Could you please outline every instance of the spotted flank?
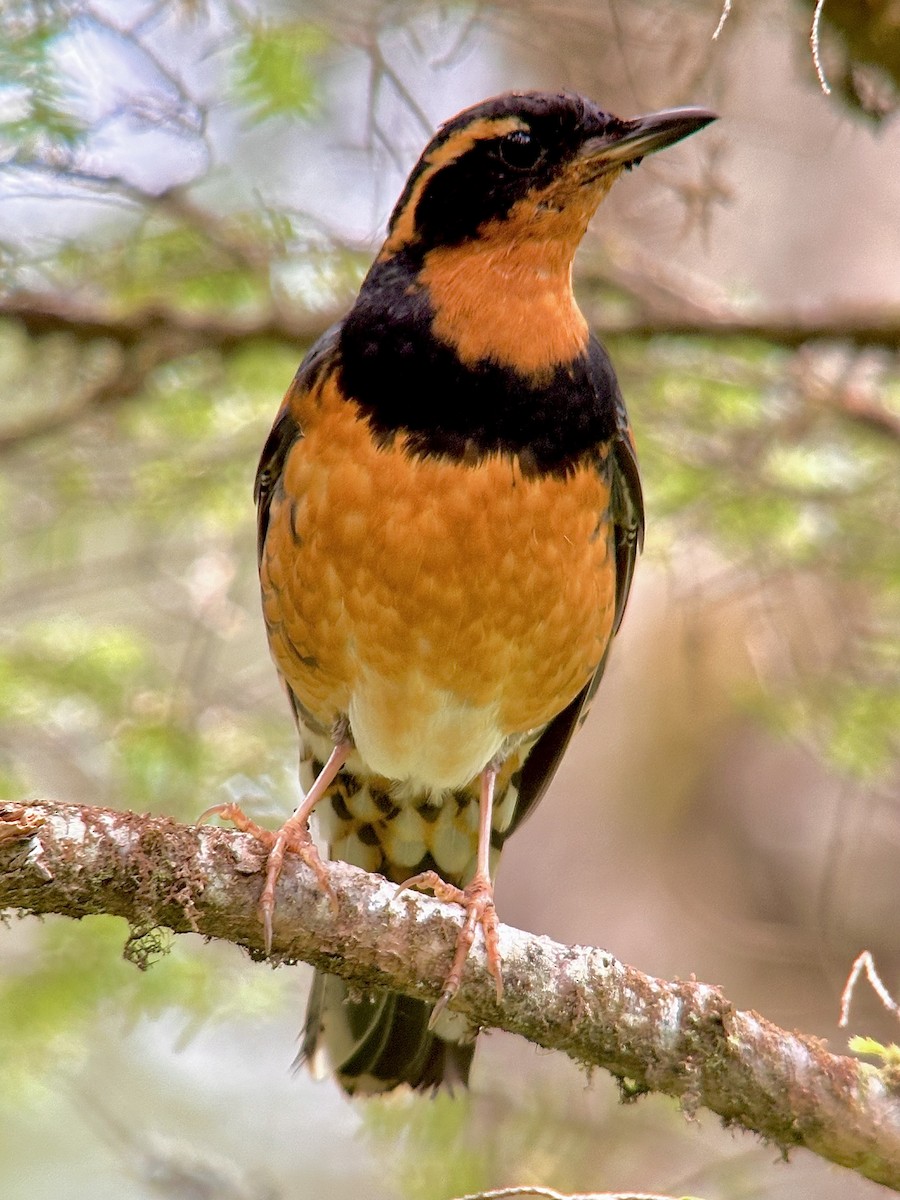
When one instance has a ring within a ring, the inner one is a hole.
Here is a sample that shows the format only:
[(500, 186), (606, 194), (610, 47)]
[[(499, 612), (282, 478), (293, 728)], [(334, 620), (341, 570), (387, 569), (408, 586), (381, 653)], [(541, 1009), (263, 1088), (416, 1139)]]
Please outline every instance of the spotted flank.
[[(342, 771), (316, 809), (319, 831), (329, 847), (329, 855), (369, 871), (378, 872), (397, 883), (428, 870), (434, 870), (448, 881), (463, 886), (473, 874), (477, 850), (479, 805), (479, 779), (460, 789), (423, 793), (376, 776), (366, 778)], [(528, 746), (508, 761), (496, 790), (492, 838), (493, 860), (497, 857), (513, 821), (519, 795), (520, 763)], [(311, 786), (324, 764), (311, 755), (301, 764), (301, 779), (305, 789)]]

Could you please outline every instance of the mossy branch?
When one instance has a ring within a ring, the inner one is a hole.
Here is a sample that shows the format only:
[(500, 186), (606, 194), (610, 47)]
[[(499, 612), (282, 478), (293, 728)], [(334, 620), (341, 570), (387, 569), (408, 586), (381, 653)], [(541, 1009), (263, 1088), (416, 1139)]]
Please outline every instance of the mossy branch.
[[(600, 949), (564, 945), (504, 926), (500, 934), (506, 996), (498, 1004), (479, 938), (454, 1005), (482, 1026), (506, 1029), (544, 1047), (561, 1050), (582, 1065), (611, 1071), (629, 1095), (654, 1091), (678, 1098), (688, 1111), (704, 1107), (786, 1149), (800, 1146), (900, 1192), (900, 1089), (895, 1078), (852, 1058), (830, 1055), (818, 1039), (785, 1032), (753, 1012), (739, 1012), (716, 988), (696, 982), (669, 982), (644, 975)], [(101, 913), (121, 916), (142, 931), (153, 925), (228, 940), (263, 958), (262, 929), (256, 912), (263, 855), (253, 837), (216, 828), (186, 826), (169, 819), (95, 807), (47, 803), (0, 805), (0, 907), (37, 915), (53, 913), (78, 918)], [(361, 986), (386, 986), (425, 999), (437, 999), (461, 919), (457, 908), (411, 892), (394, 899), (395, 888), (383, 879), (339, 862), (329, 868), (338, 906), (328, 903), (307, 867), (289, 858), (280, 882), (274, 932), (275, 961), (305, 960)]]

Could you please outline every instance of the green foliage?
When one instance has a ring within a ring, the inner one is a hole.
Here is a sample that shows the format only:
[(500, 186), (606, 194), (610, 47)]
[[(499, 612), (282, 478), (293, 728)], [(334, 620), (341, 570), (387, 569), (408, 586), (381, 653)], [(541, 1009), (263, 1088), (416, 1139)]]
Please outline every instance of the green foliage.
[(848, 1047), (853, 1053), (869, 1055), (881, 1059), (884, 1065), (895, 1070), (900, 1069), (900, 1047), (894, 1043), (883, 1044), (875, 1039), (867, 1036), (854, 1036), (849, 1039)]
[[(389, 1179), (404, 1200), (440, 1200), (495, 1188), (533, 1183), (555, 1188), (564, 1194), (613, 1191), (625, 1175), (634, 1150), (653, 1129), (658, 1153), (665, 1162), (665, 1139), (676, 1137), (683, 1121), (676, 1104), (660, 1097), (647, 1098), (639, 1107), (617, 1104), (614, 1082), (599, 1079), (588, 1089), (573, 1064), (536, 1066), (526, 1090), (512, 1087), (502, 1051), (490, 1070), (476, 1078), (472, 1091), (450, 1096), (442, 1092), (425, 1102), (421, 1094), (401, 1093), (369, 1101), (362, 1110), (363, 1128)], [(490, 1064), (491, 1049), (481, 1050)], [(721, 1194), (742, 1194), (735, 1178), (736, 1191)]]
[(58, 618), (47, 624), (27, 625), (0, 663), (0, 715), (7, 720), (12, 717), (31, 718), (52, 708), (55, 702), (74, 697), (108, 715), (121, 712), (127, 692), (134, 687), (147, 662), (144, 650), (133, 633), (120, 629), (96, 629), (74, 619)]
[(177, 722), (152, 719), (142, 721), (131, 720), (120, 730), (117, 740), (117, 757), (120, 777), (124, 785), (123, 793), (129, 797), (129, 803), (140, 809), (155, 808), (162, 802), (165, 810), (184, 811), (186, 801), (196, 794), (197, 782), (203, 778), (205, 765), (202, 740), (196, 732)]
[(900, 556), (896, 555), (895, 515), (900, 509), (900, 484), (895, 443), (883, 434), (852, 424), (836, 409), (814, 408), (787, 388), (789, 353), (758, 341), (712, 342), (701, 339), (658, 339), (651, 343), (622, 341), (613, 347), (634, 416), (649, 509), (655, 514), (646, 549), (652, 555), (687, 537), (700, 537), (717, 545), (725, 557), (758, 577), (792, 571), (812, 572), (854, 609), (855, 638), (826, 675), (813, 674), (788, 696), (781, 688), (770, 696), (767, 715), (784, 729), (813, 738), (838, 769), (869, 779), (890, 772), (896, 759), (900, 711), (900, 670), (890, 647), (900, 596)]
[(87, 130), (75, 117), (59, 81), (54, 49), (58, 38), (67, 28), (70, 18), (65, 6), (25, 4), (19, 0), (6, 15), (0, 42), (0, 146), (12, 148), (13, 161), (29, 162), (38, 155), (45, 156), (48, 152), (67, 153)]
[(60, 247), (53, 264), (60, 286), (91, 283), (125, 307), (148, 305), (181, 308), (189, 312), (258, 309), (269, 296), (264, 281), (242, 257), (239, 246), (243, 217), (240, 213), (223, 225), (205, 229), (186, 226), (162, 216), (142, 223), (139, 228), (97, 230), (93, 237), (68, 241)]
[(827, 731), (826, 749), (830, 757), (838, 768), (863, 778), (878, 778), (892, 770), (896, 762), (900, 724), (900, 688), (895, 675), (880, 686), (874, 684), (845, 679), (836, 682), (831, 689), (828, 705), (823, 716)]
[[(213, 713), (197, 708), (190, 688), (173, 686), (171, 667), (160, 661), (159, 648), (134, 628), (115, 628), (67, 619), (27, 625), (0, 654), (0, 714), (12, 746), (27, 727), (30, 737), (42, 737), (53, 751), (94, 781), (95, 792), (84, 798), (102, 802), (107, 795), (115, 804), (145, 811), (165, 811), (191, 818), (206, 804), (200, 800), (232, 776), (281, 775), (279, 746), (290, 730), (285, 720), (282, 738), (269, 715), (238, 714), (221, 705)], [(11, 762), (5, 795), (21, 780)]]
[(236, 84), (238, 93), (259, 120), (279, 116), (307, 116), (315, 105), (318, 89), (318, 80), (313, 61), (329, 45), (329, 36), (323, 28), (306, 22), (272, 26), (257, 25), (251, 29), (236, 57)]
[(431, 1200), (474, 1193), (489, 1187), (489, 1139), (479, 1138), (472, 1118), (471, 1101), (468, 1095), (453, 1097), (441, 1092), (423, 1106), (414, 1095), (393, 1103), (372, 1103), (366, 1106), (363, 1115), (367, 1132), (377, 1145), (391, 1148), (391, 1168), (402, 1195), (410, 1200)]
[(130, 944), (126, 922), (105, 915), (75, 923), (62, 919), (49, 920), (14, 963), (9, 962), (0, 980), (0, 1056), (4, 1069), (4, 1087), (0, 1096), (0, 1106), (19, 1103), (23, 1089), (33, 1087), (46, 1073), (52, 1075), (61, 1067), (76, 1068), (82, 1054), (80, 1034), (99, 1017), (122, 1030), (141, 1018), (173, 1013), (181, 1016), (181, 1045), (186, 1044), (209, 1020), (223, 1020), (236, 1013), (271, 1013), (282, 999), (286, 973), (247, 971), (238, 952), (198, 954), (187, 939), (177, 939), (149, 972), (140, 972), (124, 955)]
[[(151, 373), (142, 400), (75, 428), (67, 436), (29, 446), (7, 463), (0, 485), (0, 510), (9, 535), (0, 567), (0, 625), (13, 618), (0, 641), (0, 794), (11, 796), (50, 790), (69, 799), (196, 816), (230, 778), (241, 779), (283, 811), (293, 802), (284, 765), (294, 760), (293, 731), (262, 645), (252, 665), (268, 703), (258, 707), (227, 665), (229, 645), (242, 629), (259, 621), (254, 582), (253, 472), (265, 432), (296, 366), (300, 350), (259, 340), (240, 347), (226, 359), (210, 352), (181, 357)], [(83, 372), (89, 381), (95, 368), (60, 338), (36, 349), (7, 332), (0, 341), (0, 378), (5, 392), (20, 400), (26, 413)]]

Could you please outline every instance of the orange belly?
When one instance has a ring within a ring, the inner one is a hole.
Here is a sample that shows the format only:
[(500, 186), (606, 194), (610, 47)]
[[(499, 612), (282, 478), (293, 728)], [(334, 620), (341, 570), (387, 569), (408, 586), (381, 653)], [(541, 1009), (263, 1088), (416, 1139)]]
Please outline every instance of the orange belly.
[(304, 437), (293, 447), (273, 503), (261, 567), (264, 608), (274, 660), (301, 703), (326, 729), (342, 714), (348, 714), (357, 749), (369, 769), (394, 780), (411, 779), (432, 788), (461, 786), (517, 737), (544, 725), (576, 695), (602, 657), (612, 629), (615, 574), (608, 519), (609, 487), (598, 468), (586, 465), (567, 478), (523, 476), (516, 462), (498, 455), (475, 464), (406, 455), (401, 439), (379, 448), (353, 406), (327, 390), (301, 400)]

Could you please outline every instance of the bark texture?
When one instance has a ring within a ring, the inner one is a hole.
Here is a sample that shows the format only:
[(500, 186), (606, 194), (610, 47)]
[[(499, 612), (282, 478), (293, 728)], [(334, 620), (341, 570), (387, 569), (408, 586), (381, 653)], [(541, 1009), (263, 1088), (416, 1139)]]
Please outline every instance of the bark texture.
[[(693, 981), (665, 981), (642, 974), (599, 948), (567, 946), (502, 925), (505, 996), (498, 1004), (479, 936), (454, 1005), (484, 1027), (504, 1028), (546, 1048), (559, 1049), (586, 1067), (601, 1067), (618, 1077), (628, 1095), (654, 1090), (678, 1098), (687, 1109), (709, 1108), (730, 1125), (741, 1125), (785, 1149), (801, 1146), (900, 1192), (900, 1080), (855, 1059), (831, 1055), (818, 1039), (782, 1030), (755, 1013), (738, 1011), (717, 988)], [(122, 916), (141, 932), (157, 926), (232, 941), (262, 959), (262, 930), (256, 911), (264, 855), (252, 837), (217, 828), (186, 826), (169, 819), (100, 808), (44, 802), (0, 805), (0, 908), (77, 918), (102, 913)], [(360, 985), (388, 986), (413, 996), (436, 1000), (449, 963), (461, 917), (458, 908), (412, 892), (395, 899), (392, 884), (340, 862), (329, 866), (336, 902), (323, 895), (309, 869), (289, 857), (279, 887), (272, 958), (278, 961), (305, 960)]]

